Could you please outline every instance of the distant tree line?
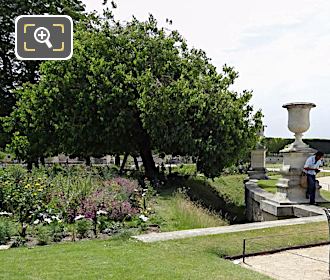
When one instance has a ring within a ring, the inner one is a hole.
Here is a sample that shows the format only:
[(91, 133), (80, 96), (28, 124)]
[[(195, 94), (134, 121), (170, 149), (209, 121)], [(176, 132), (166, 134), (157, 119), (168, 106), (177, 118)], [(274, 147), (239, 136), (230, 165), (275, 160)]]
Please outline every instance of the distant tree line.
[[(294, 139), (286, 138), (274, 138), (268, 137), (263, 140), (263, 142), (266, 147), (268, 151), (268, 154), (278, 154), (284, 147), (293, 142), (294, 142)], [(315, 149), (323, 152), (326, 154), (330, 154), (330, 139), (304, 139), (303, 141), (311, 147)]]

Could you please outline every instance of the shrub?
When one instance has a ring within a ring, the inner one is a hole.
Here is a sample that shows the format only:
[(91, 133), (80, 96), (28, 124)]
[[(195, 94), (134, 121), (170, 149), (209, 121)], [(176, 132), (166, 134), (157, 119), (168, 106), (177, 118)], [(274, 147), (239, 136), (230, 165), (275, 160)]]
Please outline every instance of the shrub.
[(50, 227), (50, 234), (53, 242), (59, 242), (64, 238), (65, 232), (64, 228), (64, 224), (60, 222), (55, 221), (51, 223), (49, 227)]
[(0, 221), (0, 245), (6, 244), (11, 238), (12, 230), (11, 232), (11, 227), (9, 221), (6, 219), (1, 218)]
[(131, 231), (127, 230), (124, 230), (120, 231), (112, 236), (112, 239), (115, 240), (121, 240), (126, 241), (130, 239), (133, 234), (137, 234)]
[(106, 180), (110, 180), (116, 175), (118, 175), (118, 167), (102, 166), (93, 166), (92, 169), (93, 174), (94, 174), (100, 177), (101, 179)]
[(101, 233), (105, 231), (105, 230), (110, 228), (111, 224), (112, 223), (108, 221), (108, 217), (102, 216), (100, 216), (98, 220), (98, 228)]
[(40, 213), (44, 213), (46, 211), (48, 200), (48, 192), (50, 188), (46, 177), (34, 177), (33, 175), (29, 174), (21, 167), (11, 167), (6, 171), (4, 175), (0, 180), (3, 187), (1, 188), (2, 206), (1, 204), (2, 210), (13, 213), (14, 219), (20, 223), (21, 227), (20, 235), (25, 238), (27, 225), (32, 223)]
[(11, 248), (16, 248), (20, 247), (25, 246), (26, 242), (26, 239), (20, 236), (17, 236), (13, 242), (11, 246)]
[(50, 229), (46, 226), (41, 225), (36, 227), (36, 233), (38, 244), (39, 245), (46, 245), (50, 243), (51, 239), (51, 234)]
[(82, 220), (78, 220), (76, 223), (76, 227), (77, 233), (78, 234), (80, 238), (86, 238), (88, 235), (88, 233), (91, 229), (91, 222), (87, 220), (83, 219)]
[[(113, 222), (118, 222), (122, 228), (125, 222), (147, 211), (147, 202), (154, 193), (150, 185), (144, 185), (144, 189), (140, 188), (137, 181), (121, 177), (110, 177), (113, 171), (107, 167), (99, 167), (88, 170), (82, 166), (72, 167), (55, 166), (50, 168), (44, 167), (27, 172), (22, 166), (11, 167), (0, 170), (0, 212), (6, 212), (11, 213), (14, 221), (19, 223), (20, 229), (19, 233), (23, 240), (31, 233), (37, 237), (39, 244), (47, 244), (51, 241), (58, 242), (65, 237), (65, 228), (72, 224), (72, 239), (74, 240), (77, 234), (80, 238), (87, 237), (89, 231), (93, 230), (95, 236), (106, 229), (110, 229)], [(46, 227), (37, 226), (41, 224), (49, 223)], [(85, 220), (76, 221), (79, 216)]]

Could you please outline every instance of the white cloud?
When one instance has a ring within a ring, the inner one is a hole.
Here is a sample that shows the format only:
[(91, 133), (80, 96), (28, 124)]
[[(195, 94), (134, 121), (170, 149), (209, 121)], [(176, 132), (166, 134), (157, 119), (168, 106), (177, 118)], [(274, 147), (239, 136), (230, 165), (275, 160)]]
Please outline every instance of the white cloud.
[[(205, 0), (201, 2), (196, 0), (166, 1), (144, 0), (123, 0), (117, 1), (118, 7), (115, 11), (115, 16), (121, 20), (129, 20), (133, 14), (143, 21), (151, 12), (164, 27), (166, 18), (173, 19), (173, 29), (177, 29), (188, 41), (189, 45), (205, 50), (216, 66), (220, 67), (225, 63), (234, 66), (241, 74), (234, 89), (253, 89), (254, 96), (252, 101), (256, 108), (262, 108), (267, 126), (266, 134), (273, 136), (290, 136), (291, 134), (286, 127), (287, 114), (281, 106), (285, 103), (295, 101), (312, 101), (318, 105), (311, 113), (311, 128), (306, 136), (313, 137), (323, 137), (330, 138), (330, 131), (328, 121), (330, 114), (330, 101), (329, 97), (330, 83), (330, 20), (330, 0), (275, 0), (271, 1), (257, 0), (247, 0), (226, 1)], [(101, 1), (85, 1), (88, 9), (95, 8), (101, 12), (102, 7)]]

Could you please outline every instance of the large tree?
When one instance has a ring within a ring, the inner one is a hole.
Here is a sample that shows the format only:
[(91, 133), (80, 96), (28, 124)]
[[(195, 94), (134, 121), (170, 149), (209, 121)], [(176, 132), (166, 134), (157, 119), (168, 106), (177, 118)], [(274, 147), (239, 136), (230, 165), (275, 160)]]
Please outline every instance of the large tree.
[(40, 68), (41, 78), (37, 85), (26, 85), (20, 92), (20, 99), (17, 103), (17, 109), (8, 120), (8, 124), (20, 131), (20, 135), (30, 143), (30, 147), (34, 147), (43, 153), (61, 152), (85, 156), (127, 152), (140, 154), (148, 177), (152, 178), (157, 174), (152, 156), (153, 149), (167, 153), (193, 156), (197, 158), (198, 169), (210, 177), (218, 175), (222, 168), (235, 162), (244, 152), (255, 144), (261, 124), (261, 112), (254, 113), (249, 103), (251, 92), (237, 93), (229, 89), (238, 75), (232, 68), (225, 66), (219, 74), (203, 51), (188, 48), (185, 40), (176, 31), (170, 32), (158, 27), (155, 19), (151, 15), (147, 22), (140, 22), (135, 19), (124, 25), (112, 20), (96, 20), (91, 24), (82, 24), (77, 27), (74, 38), (74, 55), (69, 61), (51, 61), (43, 63)]
[[(16, 17), (22, 15), (61, 14), (69, 15), (75, 20), (80, 19), (84, 10), (84, 6), (81, 0), (12, 0), (8, 1), (1, 1), (0, 8), (0, 117), (7, 116), (11, 113), (12, 108), (16, 101), (14, 90), (20, 87), (23, 83), (27, 82), (34, 83), (38, 77), (37, 73), (40, 62), (38, 61), (22, 61), (16, 59), (14, 50), (15, 48), (15, 35), (14, 37), (15, 27), (14, 23)], [(6, 141), (6, 137), (1, 126), (0, 127), (0, 147), (3, 146)]]

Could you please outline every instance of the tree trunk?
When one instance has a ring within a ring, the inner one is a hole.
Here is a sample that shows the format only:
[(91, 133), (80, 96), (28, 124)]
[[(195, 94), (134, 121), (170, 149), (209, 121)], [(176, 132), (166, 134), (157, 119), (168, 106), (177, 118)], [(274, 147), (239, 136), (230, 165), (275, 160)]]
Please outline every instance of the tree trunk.
[(151, 182), (156, 184), (157, 186), (157, 178), (159, 174), (156, 169), (154, 160), (152, 156), (152, 154), (151, 143), (150, 138), (146, 130), (145, 130), (139, 114), (137, 112), (136, 116), (137, 124), (140, 131), (136, 136), (138, 140), (139, 144), (140, 153), (145, 171), (145, 175)]
[(122, 174), (124, 170), (126, 162), (127, 162), (127, 159), (129, 154), (127, 153), (125, 153), (124, 158), (122, 162), (122, 164), (119, 171), (119, 174)]
[(117, 154), (115, 156), (115, 165), (119, 167), (120, 165), (120, 156), (121, 155)]
[(40, 161), (41, 165), (45, 166), (45, 157), (41, 156), (43, 157), (40, 157)]
[(152, 156), (152, 151), (151, 151), (149, 143), (146, 143), (144, 147), (141, 148), (140, 152), (144, 168), (145, 168), (145, 175), (148, 179), (152, 181), (156, 179), (157, 179), (157, 169), (156, 169), (154, 160)]
[(39, 164), (38, 159), (34, 158), (29, 158), (27, 161), (27, 167), (28, 171), (32, 171), (33, 165), (33, 163), (35, 167), (38, 168), (39, 168)]
[(139, 170), (139, 165), (138, 164), (137, 157), (135, 156), (133, 156), (134, 162), (136, 169), (137, 170)]
[(28, 160), (27, 163), (27, 167), (28, 171), (32, 171), (33, 163), (31, 160)]
[(85, 158), (86, 166), (90, 167), (91, 165), (91, 161), (90, 156), (86, 156)]

